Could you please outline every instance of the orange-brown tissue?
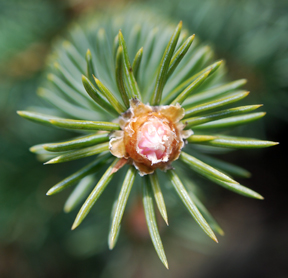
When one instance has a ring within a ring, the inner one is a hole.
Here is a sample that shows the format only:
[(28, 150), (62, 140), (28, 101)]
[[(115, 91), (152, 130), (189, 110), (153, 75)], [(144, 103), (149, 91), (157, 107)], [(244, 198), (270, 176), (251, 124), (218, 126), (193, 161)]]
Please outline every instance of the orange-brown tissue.
[(185, 125), (179, 121), (184, 117), (185, 111), (179, 104), (167, 106), (154, 106), (146, 105), (136, 99), (131, 99), (129, 109), (119, 117), (118, 121), (122, 130), (113, 132), (110, 137), (110, 141), (109, 145), (111, 154), (119, 158), (124, 158), (138, 169), (140, 175), (152, 174), (157, 167), (163, 170), (171, 169), (171, 162), (175, 160), (179, 157), (181, 150), (184, 146), (184, 140), (193, 134), (192, 130), (184, 130)]

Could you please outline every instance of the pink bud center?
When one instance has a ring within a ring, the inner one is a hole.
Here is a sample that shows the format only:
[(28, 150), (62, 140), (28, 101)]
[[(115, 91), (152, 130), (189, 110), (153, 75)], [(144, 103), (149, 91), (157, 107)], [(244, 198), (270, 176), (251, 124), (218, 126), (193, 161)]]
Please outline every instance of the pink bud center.
[(140, 129), (138, 133), (138, 137), (137, 152), (151, 161), (152, 165), (159, 162), (167, 162), (171, 151), (171, 146), (170, 148), (172, 142), (175, 137), (175, 133), (171, 129), (168, 124), (159, 119), (155, 117), (151, 117), (149, 121), (143, 124)]

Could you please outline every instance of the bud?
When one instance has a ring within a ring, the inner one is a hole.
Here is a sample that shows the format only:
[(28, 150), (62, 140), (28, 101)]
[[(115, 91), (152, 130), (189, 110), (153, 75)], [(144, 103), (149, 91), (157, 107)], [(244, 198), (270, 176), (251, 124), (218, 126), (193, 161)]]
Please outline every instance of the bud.
[(111, 136), (109, 144), (111, 153), (115, 156), (120, 158), (124, 158), (138, 169), (141, 176), (153, 173), (155, 169), (159, 168), (165, 170), (171, 168), (171, 162), (175, 160), (179, 157), (181, 150), (184, 146), (184, 140), (193, 134), (192, 130), (183, 130), (186, 126), (179, 121), (184, 117), (185, 111), (179, 104), (167, 106), (154, 106), (146, 105), (135, 98), (130, 101), (130, 107), (126, 112), (122, 114), (118, 120), (122, 130), (114, 132)]

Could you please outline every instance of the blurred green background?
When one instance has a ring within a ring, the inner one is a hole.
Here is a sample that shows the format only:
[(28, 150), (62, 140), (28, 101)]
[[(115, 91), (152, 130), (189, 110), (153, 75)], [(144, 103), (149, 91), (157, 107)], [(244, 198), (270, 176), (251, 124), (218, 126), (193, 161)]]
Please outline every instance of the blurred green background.
[(71, 232), (70, 228), (76, 213), (67, 215), (62, 211), (67, 193), (47, 198), (45, 193), (53, 184), (70, 174), (77, 167), (77, 163), (58, 166), (43, 166), (29, 151), (29, 147), (40, 142), (61, 140), (68, 134), (25, 121), (16, 115), (16, 111), (41, 103), (36, 94), (37, 87), (44, 78), (45, 61), (54, 41), (65, 32), (71, 23), (92, 10), (103, 11), (108, 7), (113, 8), (119, 4), (132, 4), (124, 1), (62, 0), (0, 0), (0, 188), (0, 277), (185, 277), (287, 277), (288, 223), (286, 193), (286, 158), (287, 148), (285, 143), (287, 134), (288, 106), (288, 1), (256, 0), (179, 0), (139, 1), (141, 5), (149, 6), (153, 10), (169, 17), (176, 22), (182, 19), (185, 26), (193, 33), (215, 49), (217, 58), (225, 58), (232, 79), (247, 78), (248, 82), (246, 88), (251, 91), (250, 100), (254, 103), (263, 103), (268, 115), (250, 130), (251, 134), (274, 141), (280, 141), (280, 145), (270, 149), (235, 152), (225, 155), (225, 159), (244, 167), (254, 174), (245, 184), (265, 197), (264, 202), (248, 199), (221, 189), (208, 192), (207, 205), (226, 233), (217, 245), (210, 243), (187, 217), (177, 221), (177, 213), (171, 216), (170, 227), (162, 227), (162, 236), (170, 267), (168, 272), (159, 261), (147, 234), (140, 201), (134, 196), (135, 201), (125, 215), (120, 241), (114, 251), (109, 251), (106, 242), (110, 210), (114, 195), (107, 191), (94, 208), (91, 216), (81, 228)]

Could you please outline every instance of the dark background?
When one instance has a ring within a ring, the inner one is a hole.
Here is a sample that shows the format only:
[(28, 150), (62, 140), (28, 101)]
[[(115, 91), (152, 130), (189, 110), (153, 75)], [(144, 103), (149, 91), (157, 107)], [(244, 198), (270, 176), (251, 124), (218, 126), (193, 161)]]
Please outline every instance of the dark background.
[[(251, 100), (255, 103), (263, 103), (268, 115), (253, 127), (252, 133), (263, 139), (281, 142), (278, 146), (261, 150), (240, 151), (225, 155), (224, 158), (249, 170), (253, 175), (245, 184), (265, 197), (264, 201), (248, 199), (221, 189), (211, 191), (207, 206), (225, 231), (225, 235), (216, 246), (201, 239), (190, 242), (178, 239), (177, 235), (164, 228), (162, 232), (164, 244), (171, 270), (166, 271), (158, 259), (142, 222), (142, 212), (135, 204), (134, 211), (126, 213), (120, 244), (115, 250), (109, 252), (106, 243), (108, 224), (102, 219), (104, 229), (97, 227), (97, 221), (92, 219), (82, 230), (71, 233), (70, 226), (75, 215), (66, 215), (61, 211), (67, 195), (61, 195), (51, 198), (45, 196), (47, 188), (77, 168), (76, 164), (58, 167), (44, 167), (28, 150), (30, 146), (45, 141), (54, 141), (66, 135), (23, 120), (14, 112), (40, 103), (35, 92), (44, 77), (43, 72), (46, 57), (54, 40), (63, 34), (71, 22), (93, 9), (100, 11), (108, 6), (113, 8), (120, 1), (80, 1), (0, 0), (0, 8), (0, 179), (0, 277), (204, 277), (288, 277), (287, 258), (288, 240), (286, 235), (288, 231), (287, 190), (287, 145), (288, 95), (288, 1), (223, 1), (217, 0), (143, 1), (145, 5), (170, 17), (176, 22), (181, 19), (187, 28), (215, 49), (217, 58), (225, 58), (232, 79), (245, 78), (249, 81), (246, 88), (251, 91)], [(177, 230), (177, 221), (172, 219), (169, 228)], [(133, 231), (133, 224), (137, 225), (144, 228)], [(102, 204), (108, 211), (112, 204)]]

